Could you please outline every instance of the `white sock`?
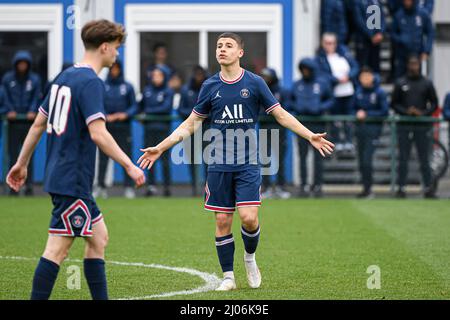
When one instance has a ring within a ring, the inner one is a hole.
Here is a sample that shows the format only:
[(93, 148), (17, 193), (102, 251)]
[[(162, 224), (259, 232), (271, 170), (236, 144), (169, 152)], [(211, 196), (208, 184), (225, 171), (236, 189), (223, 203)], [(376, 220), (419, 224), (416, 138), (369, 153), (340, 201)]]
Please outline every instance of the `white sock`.
[(246, 252), (244, 254), (244, 259), (246, 262), (250, 262), (255, 261), (255, 253), (251, 254), (250, 254)]
[(228, 271), (230, 272), (224, 272), (223, 275), (224, 275), (224, 279), (226, 278), (230, 278), (234, 280), (235, 279), (234, 272), (232, 271)]

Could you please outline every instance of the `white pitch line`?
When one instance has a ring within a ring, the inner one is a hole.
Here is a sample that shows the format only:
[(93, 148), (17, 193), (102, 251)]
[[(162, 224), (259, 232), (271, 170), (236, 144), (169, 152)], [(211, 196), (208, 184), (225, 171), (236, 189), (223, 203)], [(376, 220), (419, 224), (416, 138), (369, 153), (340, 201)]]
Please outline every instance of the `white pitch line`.
[[(106, 263), (116, 265), (138, 267), (159, 269), (189, 274), (195, 276), (200, 277), (205, 283), (205, 285), (195, 288), (196, 289), (177, 291), (164, 293), (139, 297), (130, 297), (117, 299), (120, 300), (139, 300), (171, 297), (179, 295), (190, 295), (198, 293), (202, 293), (214, 290), (220, 284), (220, 280), (215, 274), (211, 274), (188, 268), (174, 267), (167, 266), (156, 264), (133, 263), (129, 262), (105, 261)], [(37, 258), (18, 257), (10, 256), (0, 256), (0, 260), (7, 260), (30, 261), (37, 261)], [(73, 262), (80, 263), (84, 261), (77, 259), (67, 259), (65, 261), (69, 262)]]

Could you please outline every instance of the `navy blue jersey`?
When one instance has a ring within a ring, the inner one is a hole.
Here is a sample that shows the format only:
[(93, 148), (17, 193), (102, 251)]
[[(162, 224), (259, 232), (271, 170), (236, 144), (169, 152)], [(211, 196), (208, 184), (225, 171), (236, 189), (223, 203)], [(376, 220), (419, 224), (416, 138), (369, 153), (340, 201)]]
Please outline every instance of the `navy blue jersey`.
[(208, 156), (208, 172), (233, 172), (246, 170), (252, 167), (259, 167), (258, 140), (256, 132), (256, 125), (261, 107), (269, 114), (280, 105), (262, 78), (242, 68), (242, 72), (238, 79), (231, 81), (224, 80), (219, 72), (204, 82), (200, 91), (198, 101), (192, 112), (201, 117), (210, 119), (211, 123), (210, 127), (211, 145), (206, 147), (205, 152)]
[(47, 127), (47, 152), (44, 187), (46, 192), (84, 199), (92, 199), (92, 188), (95, 170), (96, 146), (89, 136), (88, 125), (93, 121), (99, 119), (105, 119), (104, 102), (104, 84), (92, 68), (86, 65), (76, 65), (61, 73), (53, 83), (50, 91), (38, 111), (48, 118)]

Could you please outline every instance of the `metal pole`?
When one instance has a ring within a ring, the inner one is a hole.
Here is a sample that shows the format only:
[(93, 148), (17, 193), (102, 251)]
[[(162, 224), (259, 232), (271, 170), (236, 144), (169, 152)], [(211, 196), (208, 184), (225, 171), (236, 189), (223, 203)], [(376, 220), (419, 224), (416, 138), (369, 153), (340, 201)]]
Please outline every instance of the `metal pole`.
[(395, 118), (390, 118), (388, 121), (390, 122), (391, 136), (390, 155), (391, 153), (391, 174), (390, 181), (391, 181), (390, 185), (391, 193), (395, 193), (396, 182), (397, 174), (397, 157), (396, 153), (397, 141), (397, 122)]

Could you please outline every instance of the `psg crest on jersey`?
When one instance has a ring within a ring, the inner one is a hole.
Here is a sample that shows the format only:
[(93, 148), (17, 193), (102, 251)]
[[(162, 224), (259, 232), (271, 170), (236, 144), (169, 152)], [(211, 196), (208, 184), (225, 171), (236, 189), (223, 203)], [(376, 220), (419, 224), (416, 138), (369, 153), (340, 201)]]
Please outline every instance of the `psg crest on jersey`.
[(72, 220), (72, 224), (74, 228), (81, 228), (83, 226), (84, 222), (84, 218), (82, 217), (83, 216), (78, 215), (74, 216), (71, 220)]
[(240, 96), (245, 99), (249, 97), (250, 95), (250, 93), (248, 89), (242, 89), (240, 93)]

